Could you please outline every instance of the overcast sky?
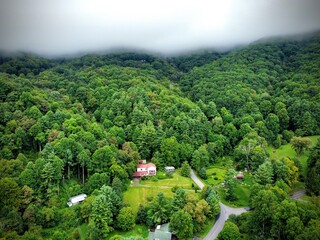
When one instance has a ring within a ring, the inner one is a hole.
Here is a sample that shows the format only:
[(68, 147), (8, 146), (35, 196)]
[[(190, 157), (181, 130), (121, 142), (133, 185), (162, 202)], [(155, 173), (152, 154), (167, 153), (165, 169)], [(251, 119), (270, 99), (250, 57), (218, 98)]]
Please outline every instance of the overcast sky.
[(154, 51), (166, 54), (202, 48), (216, 48), (248, 43), (265, 37), (289, 34), (303, 33), (320, 29), (320, 0), (195, 0), (191, 1), (163, 0), (10, 0), (0, 0), (0, 49), (10, 51), (25, 51), (48, 55), (72, 54), (82, 52), (103, 51), (115, 48), (135, 48)]

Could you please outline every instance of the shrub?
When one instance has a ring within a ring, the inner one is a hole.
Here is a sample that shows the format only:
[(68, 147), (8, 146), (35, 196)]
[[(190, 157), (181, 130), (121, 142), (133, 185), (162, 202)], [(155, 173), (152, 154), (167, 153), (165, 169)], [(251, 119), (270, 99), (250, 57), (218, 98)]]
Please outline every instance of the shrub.
[(199, 176), (203, 179), (206, 180), (208, 177), (206, 171), (206, 169), (205, 168), (201, 168), (199, 172)]
[(176, 191), (179, 187), (177, 186), (175, 186), (171, 188), (171, 190), (174, 194)]

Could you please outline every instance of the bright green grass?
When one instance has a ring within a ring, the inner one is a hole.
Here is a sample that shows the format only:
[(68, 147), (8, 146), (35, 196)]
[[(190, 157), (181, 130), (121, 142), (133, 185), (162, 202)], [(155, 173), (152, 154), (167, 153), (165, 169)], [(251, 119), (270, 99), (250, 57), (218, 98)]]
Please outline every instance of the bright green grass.
[[(278, 149), (274, 149), (273, 147), (269, 146), (267, 149), (267, 150), (270, 155), (271, 159), (277, 160), (282, 158), (284, 157), (288, 157), (291, 159), (296, 158), (301, 162), (302, 168), (304, 174), (306, 173), (307, 165), (307, 161), (309, 153), (309, 151), (307, 150), (303, 152), (301, 156), (297, 156), (296, 152), (295, 152), (290, 143), (288, 143), (288, 144), (280, 146)], [(310, 136), (305, 138), (309, 138), (312, 142), (312, 148), (317, 142), (317, 140), (320, 136), (318, 135), (316, 136)]]
[[(140, 181), (140, 185), (144, 186), (161, 187), (171, 187), (178, 186), (182, 187), (186, 189), (191, 189), (192, 184), (193, 182), (191, 178), (187, 178), (182, 176), (177, 173), (180, 171), (175, 171), (177, 172), (173, 173), (172, 178), (160, 179), (156, 181), (150, 180), (144, 180)], [(164, 174), (162, 173), (161, 173), (159, 174)]]
[(205, 182), (210, 185), (214, 185), (213, 186), (221, 184), (224, 180), (224, 177), (226, 170), (221, 168), (215, 167), (211, 167), (206, 170), (206, 171), (208, 178)]
[(163, 192), (167, 197), (173, 197), (174, 193), (170, 190), (176, 186), (184, 188), (189, 193), (195, 193), (191, 188), (193, 182), (191, 178), (182, 177), (182, 176), (178, 174), (179, 170), (172, 174), (172, 178), (161, 179), (157, 180), (146, 180), (140, 181), (140, 186), (130, 186), (128, 190), (124, 194), (124, 202), (130, 205), (135, 213), (137, 212), (139, 204), (145, 204), (149, 202), (148, 199), (150, 200), (155, 197), (159, 192)]
[(172, 197), (173, 195), (173, 191), (172, 193), (171, 188), (154, 186), (147, 187), (145, 186), (130, 186), (128, 190), (124, 193), (123, 198), (124, 196), (124, 202), (130, 205), (135, 213), (137, 212), (139, 204), (141, 204), (145, 205), (148, 201), (148, 196), (150, 199), (155, 197), (159, 192), (163, 192), (167, 197)]
[(116, 230), (111, 233), (113, 234), (110, 234), (110, 238), (114, 236), (118, 235), (124, 238), (125, 237), (141, 237), (145, 239), (149, 238), (148, 237), (148, 228), (144, 225), (135, 225), (135, 226), (132, 230), (125, 232)]
[(221, 202), (229, 206), (234, 207), (244, 207), (249, 206), (249, 202), (251, 190), (250, 189), (253, 183), (253, 180), (251, 175), (247, 173), (244, 173), (244, 180), (237, 180), (235, 191), (235, 192), (237, 199), (236, 201), (230, 202), (225, 199), (225, 188), (221, 187), (218, 190), (218, 192), (220, 196)]

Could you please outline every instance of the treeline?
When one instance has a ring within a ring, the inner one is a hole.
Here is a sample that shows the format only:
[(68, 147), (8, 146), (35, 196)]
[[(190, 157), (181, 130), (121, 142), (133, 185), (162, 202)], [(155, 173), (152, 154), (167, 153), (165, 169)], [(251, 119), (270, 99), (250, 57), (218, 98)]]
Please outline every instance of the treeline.
[[(200, 173), (209, 165), (223, 160), (225, 156), (231, 156), (237, 168), (259, 171), (268, 159), (266, 148), (268, 144), (278, 147), (291, 141), (293, 137), (319, 134), (320, 105), (319, 98), (319, 75), (320, 49), (319, 35), (302, 41), (289, 41), (255, 45), (226, 54), (204, 53), (203, 58), (197, 54), (186, 57), (179, 57), (167, 59), (145, 54), (128, 53), (103, 55), (90, 55), (79, 58), (50, 60), (33, 56), (0, 57), (0, 164), (1, 204), (0, 219), (3, 232), (21, 235), (33, 234), (40, 238), (44, 228), (74, 226), (70, 222), (76, 212), (72, 210), (62, 210), (68, 197), (83, 192), (90, 194), (105, 185), (124, 191), (140, 158), (154, 162), (159, 169), (167, 165), (178, 167), (186, 161)], [(312, 160), (309, 165), (308, 176), (318, 175), (317, 160)], [(294, 160), (283, 160), (280, 167), (289, 168), (298, 165)], [(319, 194), (319, 190), (311, 190), (314, 185), (311, 178), (309, 193)]]

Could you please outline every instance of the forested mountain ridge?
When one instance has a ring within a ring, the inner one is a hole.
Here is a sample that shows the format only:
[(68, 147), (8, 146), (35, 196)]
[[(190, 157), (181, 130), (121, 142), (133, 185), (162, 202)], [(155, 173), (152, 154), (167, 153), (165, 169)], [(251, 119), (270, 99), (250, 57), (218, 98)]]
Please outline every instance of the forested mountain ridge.
[[(282, 102), (287, 105), (290, 119), (297, 121), (303, 118), (303, 114), (307, 112), (311, 113), (313, 120), (319, 119), (319, 106), (317, 103), (319, 99), (319, 68), (320, 64), (319, 41), (319, 34), (310, 39), (299, 42), (295, 41), (256, 44), (229, 54), (228, 55), (200, 68), (196, 68), (191, 72), (182, 77), (180, 81), (183, 89), (193, 101), (201, 100), (205, 102), (214, 100), (218, 108), (225, 107), (229, 109), (235, 116), (239, 116), (243, 115), (243, 107), (251, 100), (263, 111), (269, 111), (263, 106), (270, 98), (273, 106), (277, 101)], [(296, 129), (302, 127), (297, 123), (292, 121), (291, 124)]]
[[(202, 55), (195, 55), (164, 58), (141, 53), (128, 53), (101, 55), (89, 55), (72, 59), (48, 59), (24, 54), (13, 57), (0, 57), (0, 205), (1, 237), (24, 235), (23, 240), (31, 236), (48, 238), (52, 234), (51, 229), (58, 235), (59, 229), (69, 229), (68, 235), (81, 222), (90, 222), (89, 236), (94, 239), (94, 232), (106, 234), (119, 227), (116, 222), (119, 210), (112, 209), (112, 219), (105, 220), (109, 230), (99, 228), (96, 216), (99, 209), (89, 207), (95, 197), (113, 191), (120, 195), (126, 188), (136, 167), (137, 160), (141, 158), (155, 163), (159, 169), (167, 165), (178, 167), (186, 161), (199, 173), (211, 164), (226, 160), (238, 169), (245, 167), (255, 172), (261, 171), (269, 163), (266, 145), (280, 146), (291, 141), (294, 136), (320, 135), (320, 36), (318, 35), (299, 41), (288, 40), (279, 42), (259, 43), (227, 53), (206, 52)], [(283, 161), (281, 166), (274, 165), (276, 174), (265, 183), (275, 183), (280, 180), (289, 185), (298, 180), (298, 163), (291, 159)], [(82, 192), (92, 195), (91, 202), (75, 210), (66, 208), (67, 198)], [(317, 177), (317, 152), (315, 151), (307, 173)], [(308, 185), (312, 194), (319, 194), (320, 185), (311, 179)], [(319, 219), (319, 213), (314, 211), (313, 219)], [(113, 186), (112, 190), (100, 187), (104, 185)], [(310, 219), (305, 217), (303, 225), (307, 225)], [(116, 203), (124, 207), (116, 196)]]

